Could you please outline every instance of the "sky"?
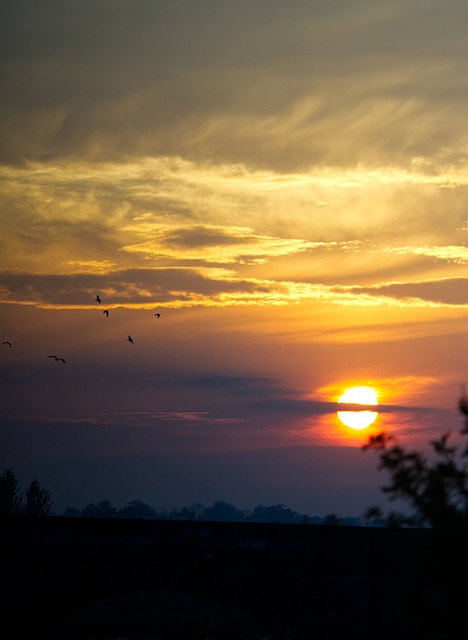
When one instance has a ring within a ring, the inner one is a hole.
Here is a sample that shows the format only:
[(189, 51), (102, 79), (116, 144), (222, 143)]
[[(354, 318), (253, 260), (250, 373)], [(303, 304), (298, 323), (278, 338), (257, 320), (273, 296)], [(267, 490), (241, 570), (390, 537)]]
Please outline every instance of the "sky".
[[(424, 448), (431, 439), (463, 427), (456, 405), (468, 375), (464, 346), (468, 335), (468, 134), (467, 119), (468, 87), (468, 7), (463, 0), (289, 0), (197, 0), (69, 0), (3, 0), (0, 7), (0, 339), (1, 344), (0, 469), (13, 468), (24, 484), (34, 476), (51, 491), (56, 511), (109, 499), (118, 506), (137, 498), (163, 509), (222, 499), (242, 508), (281, 503), (308, 514), (358, 515), (382, 496), (375, 454), (361, 450), (370, 435), (384, 429), (409, 448)], [(337, 401), (348, 388), (370, 385), (378, 394), (379, 416), (372, 426), (360, 432), (345, 427), (336, 416)]]

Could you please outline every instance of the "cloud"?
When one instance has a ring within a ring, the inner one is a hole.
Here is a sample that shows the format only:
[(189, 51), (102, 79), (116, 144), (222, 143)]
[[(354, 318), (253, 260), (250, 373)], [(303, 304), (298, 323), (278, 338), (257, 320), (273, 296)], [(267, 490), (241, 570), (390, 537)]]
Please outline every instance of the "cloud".
[(377, 299), (393, 299), (408, 305), (455, 306), (464, 306), (468, 305), (468, 279), (459, 277), (461, 278), (449, 278), (437, 280), (417, 282), (380, 284), (370, 287), (354, 287), (350, 288), (350, 293), (360, 295), (375, 297)]
[(197, 429), (217, 425), (230, 425), (242, 422), (240, 418), (217, 416), (208, 411), (140, 411), (102, 412), (73, 416), (32, 415), (27, 417), (27, 421), (32, 421), (38, 424), (86, 425), (103, 426), (119, 429), (123, 427), (137, 428), (171, 429), (180, 427)]
[[(332, 266), (335, 251), (353, 256), (352, 264), (348, 259), (349, 277), (360, 277), (357, 268), (372, 273), (390, 263), (407, 272), (418, 261), (436, 259), (461, 266), (465, 259), (466, 186), (462, 183), (452, 189), (440, 188), (449, 179), (466, 180), (460, 173), (427, 175), (413, 171), (355, 169), (343, 171), (330, 168), (293, 174), (253, 170), (244, 165), (197, 163), (178, 157), (160, 157), (117, 163), (53, 162), (28, 164), (22, 167), (2, 167), (0, 205), (5, 213), (0, 221), (0, 247), (4, 269), (30, 271), (34, 273), (75, 273), (88, 264), (91, 270), (102, 271), (104, 265), (126, 268), (145, 266), (189, 266), (193, 264), (234, 265), (250, 276), (258, 273), (251, 270), (275, 262), (282, 265), (288, 260), (308, 260), (311, 254), (321, 252), (321, 258), (329, 254)], [(314, 266), (311, 272), (323, 276), (323, 266)], [(327, 215), (315, 203), (327, 201)], [(348, 270), (343, 268), (341, 278), (348, 278)], [(367, 264), (362, 263), (367, 252)]]
[(386, 252), (404, 255), (414, 255), (434, 258), (441, 261), (450, 262), (463, 265), (468, 262), (468, 248), (463, 245), (438, 245), (436, 246), (408, 246), (402, 247), (398, 246), (394, 247), (389, 247), (385, 249)]
[[(331, 168), (313, 173), (281, 174), (269, 171), (249, 171), (246, 166), (199, 164), (179, 158), (147, 158), (131, 163), (36, 163), (3, 169), (2, 205), (6, 213), (0, 222), (3, 266), (1, 298), (5, 301), (55, 306), (85, 306), (96, 289), (103, 290), (113, 305), (149, 307), (154, 304), (180, 306), (249, 304), (272, 305), (318, 300), (347, 305), (372, 306), (380, 305), (417, 306), (424, 299), (381, 288), (387, 283), (420, 282), (459, 278), (467, 258), (464, 242), (466, 212), (465, 185), (441, 190), (449, 176), (393, 171), (354, 170), (340, 173)], [(326, 217), (316, 202), (327, 201)], [(438, 237), (438, 243), (420, 243)], [(443, 304), (443, 295), (433, 303)]]
[(277, 398), (268, 401), (260, 402), (256, 402), (251, 405), (253, 410), (266, 411), (270, 414), (274, 414), (278, 418), (311, 418), (315, 416), (323, 416), (334, 414), (338, 411), (364, 411), (368, 410), (380, 413), (393, 414), (398, 414), (402, 413), (412, 415), (431, 413), (437, 413), (437, 409), (426, 407), (415, 407), (392, 404), (366, 405), (351, 403), (339, 403), (335, 402), (305, 399)]
[(406, 307), (431, 306), (464, 306), (468, 305), (467, 280), (461, 277), (415, 282), (398, 282), (356, 286), (286, 281), (238, 276), (235, 272), (225, 269), (193, 266), (189, 268), (119, 269), (109, 271), (109, 266), (106, 262), (93, 265), (94, 273), (83, 271), (67, 275), (46, 275), (15, 272), (0, 272), (0, 302), (33, 305), (46, 308), (95, 308), (95, 293), (99, 291), (108, 309), (121, 307), (147, 309), (157, 306), (177, 308), (199, 306), (229, 307), (235, 305), (284, 305), (314, 300), (347, 306), (393, 306)]
[(43, 307), (84, 308), (95, 307), (94, 298), (98, 290), (107, 307), (152, 308), (156, 305), (180, 308), (186, 306), (230, 306), (234, 304), (260, 305), (283, 304), (321, 295), (321, 287), (284, 282), (278, 282), (251, 278), (219, 277), (219, 272), (215, 270), (212, 278), (209, 272), (200, 273), (195, 269), (176, 268), (172, 269), (133, 269), (125, 271), (120, 270), (105, 274), (42, 275), (4, 272), (0, 274), (0, 298), (3, 302), (38, 305)]
[(467, 159), (464, 120), (465, 85), (461, 82), (467, 50), (461, 5), (454, 0), (445, 3), (443, 12), (437, 4), (393, 2), (390, 10), (384, 2), (362, 1), (337, 8), (298, 0), (289, 7), (275, 0), (267, 5), (243, 2), (237, 7), (226, 1), (198, 3), (194, 10), (178, 3), (140, 2), (129, 17), (125, 3), (104, 0), (83, 6), (68, 4), (58, 15), (53, 2), (40, 9), (30, 0), (21, 13), (9, 5), (2, 14), (5, 33), (0, 145), (3, 162), (20, 162), (26, 158), (77, 157), (104, 160), (133, 156), (182, 155), (286, 170), (330, 163), (344, 168), (364, 163), (406, 165), (419, 158), (430, 165), (435, 160), (454, 164)]
[(325, 243), (307, 242), (298, 239), (280, 238), (270, 235), (263, 235), (255, 233), (254, 229), (247, 227), (212, 225), (177, 226), (160, 224), (130, 226), (126, 229), (145, 237), (152, 236), (151, 240), (124, 246), (120, 250), (135, 253), (139, 253), (149, 257), (173, 258), (185, 261), (193, 260), (215, 264), (250, 263), (256, 264), (266, 262), (275, 257), (301, 252), (318, 247), (324, 246)]
[[(24, 408), (24, 413), (16, 415), (12, 422), (38, 425), (38, 428), (59, 426), (77, 433), (81, 429), (84, 437), (92, 429), (104, 434), (103, 428), (122, 431), (122, 438), (130, 438), (132, 429), (150, 430), (154, 438), (169, 447), (176, 441), (197, 439), (209, 449), (211, 445), (222, 446), (224, 438), (227, 449), (229, 443), (242, 442), (244, 447), (256, 446), (260, 440), (268, 435), (273, 443), (285, 443), (289, 438), (306, 431), (311, 433), (321, 425), (316, 419), (334, 415), (339, 410), (376, 410), (376, 406), (345, 404), (323, 399), (305, 398), (278, 377), (227, 374), (221, 375), (189, 376), (179, 375), (146, 376), (141, 381), (148, 390), (153, 390), (153, 400), (143, 408), (134, 406), (130, 396), (124, 402), (125, 409), (109, 410), (91, 409), (97, 403), (94, 399), (89, 406), (84, 400), (72, 414), (64, 407), (49, 413), (42, 413)], [(436, 411), (419, 405), (410, 406), (387, 403), (378, 405), (377, 409), (379, 413), (391, 415), (400, 414), (416, 416)], [(134, 394), (139, 385), (135, 380), (131, 383)], [(115, 378), (113, 384), (116, 389), (120, 383)], [(145, 443), (150, 436), (142, 436)]]

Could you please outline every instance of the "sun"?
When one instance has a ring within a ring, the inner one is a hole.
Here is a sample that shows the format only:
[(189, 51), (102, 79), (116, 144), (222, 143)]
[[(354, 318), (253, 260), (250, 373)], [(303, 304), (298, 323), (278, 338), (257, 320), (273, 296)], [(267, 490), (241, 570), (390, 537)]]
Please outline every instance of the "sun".
[[(337, 414), (341, 422), (346, 426), (356, 430), (361, 430), (370, 426), (376, 419), (378, 415), (377, 411), (364, 410), (352, 411), (338, 411)], [(378, 405), (377, 394), (375, 390), (369, 387), (363, 386), (347, 389), (339, 399), (338, 403), (346, 403), (364, 405)]]

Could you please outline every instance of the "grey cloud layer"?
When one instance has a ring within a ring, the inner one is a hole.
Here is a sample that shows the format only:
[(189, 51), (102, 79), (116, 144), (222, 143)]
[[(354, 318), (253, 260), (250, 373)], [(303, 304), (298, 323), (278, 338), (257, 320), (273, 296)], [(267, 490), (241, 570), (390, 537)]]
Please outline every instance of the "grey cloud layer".
[(468, 278), (447, 278), (447, 279), (423, 282), (401, 283), (393, 283), (370, 287), (355, 287), (351, 288), (351, 292), (358, 294), (364, 294), (372, 296), (383, 296), (391, 298), (402, 299), (412, 298), (443, 305), (456, 305), (464, 306), (468, 305)]
[[(387, 299), (401, 303), (410, 297), (440, 304), (465, 304), (462, 288), (455, 283), (466, 263), (467, 190), (464, 172), (467, 88), (463, 81), (468, 43), (463, 29), (468, 10), (461, 0), (393, 2), (363, 0), (332, 2), (294, 0), (287, 6), (278, 0), (236, 3), (144, 0), (67, 3), (6, 0), (1, 6), (3, 97), (0, 113), (1, 198), (0, 247), (3, 257), (3, 300), (53, 305), (86, 305), (91, 289), (112, 289), (114, 304), (244, 302), (270, 297), (275, 302), (318, 298)], [(301, 166), (301, 172), (280, 172)]]
[(85, 273), (66, 275), (43, 275), (13, 272), (0, 272), (0, 302), (30, 304), (47, 307), (93, 307), (96, 292), (100, 291), (107, 307), (162, 305), (168, 306), (217, 305), (279, 303), (318, 299), (347, 303), (373, 304), (372, 300), (405, 305), (430, 304), (441, 306), (468, 306), (468, 279), (461, 277), (406, 283), (395, 283), (366, 286), (325, 285), (318, 282), (298, 283), (268, 279), (243, 278), (234, 275), (202, 273), (195, 268), (171, 268), (118, 270), (100, 274)]
[(444, 156), (447, 163), (464, 159), (466, 83), (462, 82), (468, 49), (464, 26), (468, 13), (462, 1), (434, 2), (369, 2), (334, 3), (312, 2), (231, 2), (141, 1), (131, 3), (100, 0), (90, 3), (2, 2), (3, 69), (0, 145), (3, 161), (75, 155), (93, 158), (114, 158), (129, 154), (174, 154), (279, 167), (308, 166), (326, 161), (336, 164), (411, 162), (413, 158)]
[[(315, 418), (336, 413), (338, 409), (344, 411), (377, 409), (379, 413), (393, 414), (424, 415), (438, 410), (432, 408), (391, 405), (368, 406), (344, 404), (316, 399), (304, 399), (298, 396), (297, 392), (287, 387), (279, 378), (241, 375), (214, 375), (193, 377), (180, 375), (154, 376), (148, 375), (141, 381), (148, 389), (152, 388), (158, 392), (153, 398), (151, 407), (130, 409), (131, 401), (127, 399), (127, 408), (118, 410), (93, 410), (84, 399), (80, 411), (70, 416), (63, 411), (56, 414), (26, 413), (15, 418), (19, 423), (31, 421), (44, 426), (56, 424), (87, 430), (91, 427), (122, 429), (151, 429), (158, 438), (170, 440), (174, 439), (240, 437), (255, 440), (256, 435), (270, 433), (279, 437), (286, 435), (289, 429), (312, 429), (316, 427)], [(169, 409), (168, 397), (198, 398), (189, 402), (191, 408)], [(113, 382), (118, 385), (118, 375)]]
[(232, 282), (222, 281), (205, 277), (190, 269), (161, 269), (155, 270), (136, 269), (125, 271), (119, 270), (111, 274), (102, 275), (80, 274), (67, 276), (55, 275), (39, 275), (15, 273), (0, 273), (0, 290), (4, 301), (19, 302), (33, 302), (41, 305), (88, 306), (93, 303), (96, 291), (113, 291), (107, 296), (103, 296), (107, 304), (118, 305), (145, 303), (176, 302), (192, 298), (196, 301), (197, 296), (215, 297), (222, 293), (265, 293), (265, 287), (248, 281), (236, 280)]

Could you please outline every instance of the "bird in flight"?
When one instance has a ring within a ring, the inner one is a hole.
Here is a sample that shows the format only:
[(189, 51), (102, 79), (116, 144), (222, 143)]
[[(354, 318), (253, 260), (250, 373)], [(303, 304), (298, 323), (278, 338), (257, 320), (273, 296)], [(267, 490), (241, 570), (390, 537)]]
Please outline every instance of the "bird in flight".
[(103, 313), (104, 314), (105, 314), (107, 318), (109, 316), (109, 312), (108, 310), (104, 310)]
[(2, 342), (2, 345), (7, 345), (11, 348), (12, 347), (12, 343), (9, 341), (6, 341)]
[(49, 355), (48, 358), (53, 358), (57, 361), (61, 361), (61, 362), (65, 363), (65, 360), (62, 358), (60, 358), (55, 355)]
[(127, 339), (127, 341), (128, 341), (133, 344), (134, 342), (131, 336), (129, 335)]
[(101, 299), (98, 293), (96, 296), (95, 302), (96, 301), (99, 303), (101, 303)]
[(157, 314), (153, 314), (158, 318), (160, 317), (160, 313), (155, 313)]

